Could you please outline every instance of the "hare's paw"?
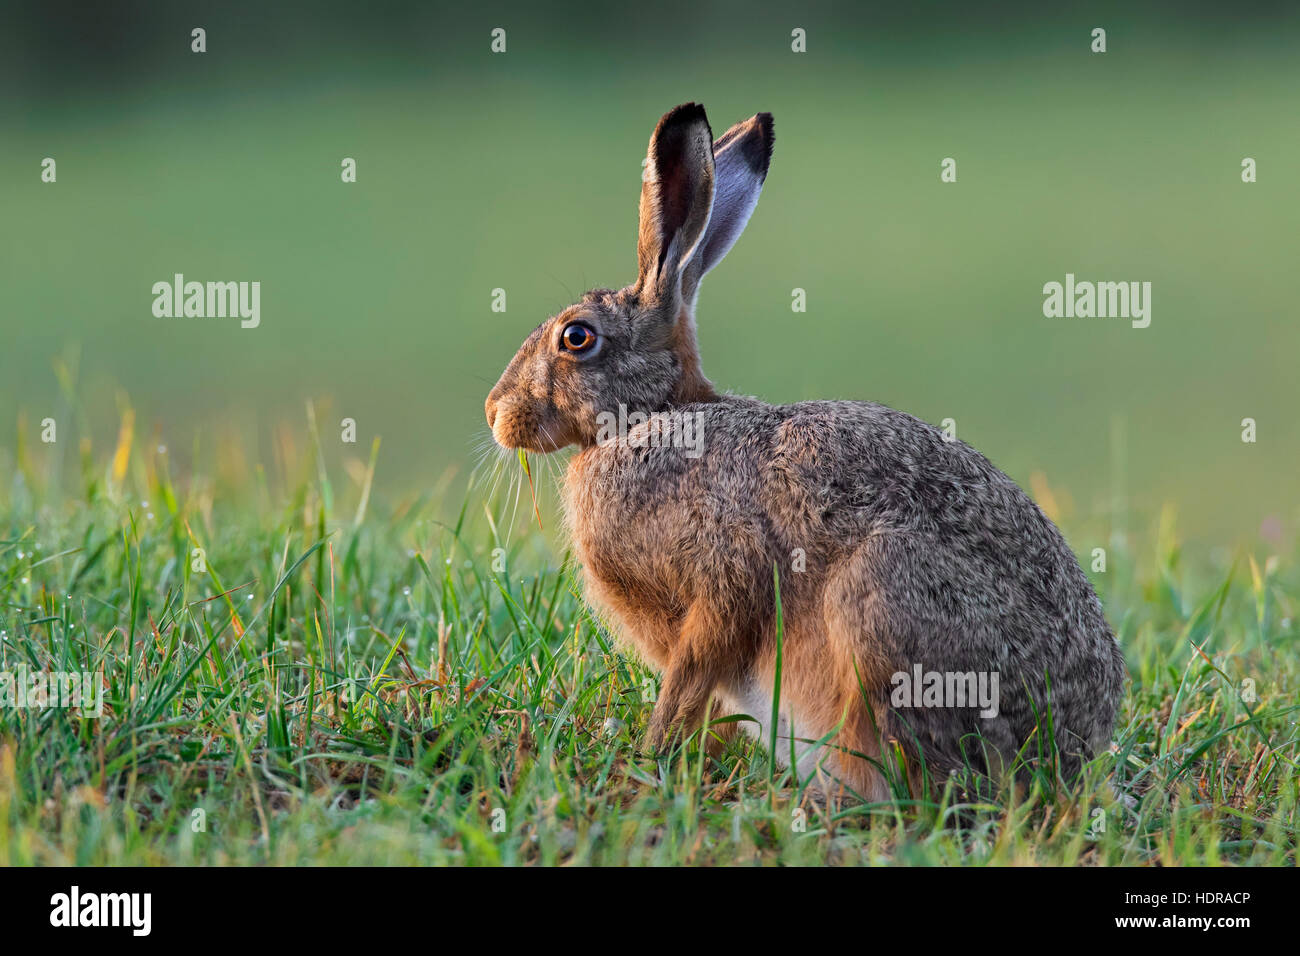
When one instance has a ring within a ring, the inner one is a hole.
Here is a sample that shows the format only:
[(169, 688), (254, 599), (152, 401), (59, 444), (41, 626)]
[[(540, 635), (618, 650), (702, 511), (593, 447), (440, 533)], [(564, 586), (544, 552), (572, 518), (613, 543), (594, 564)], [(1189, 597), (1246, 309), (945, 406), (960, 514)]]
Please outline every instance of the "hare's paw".
[(681, 736), (681, 725), (673, 708), (665, 706), (662, 698), (655, 706), (642, 743), (642, 751), (649, 755), (658, 756), (667, 754), (679, 740)]

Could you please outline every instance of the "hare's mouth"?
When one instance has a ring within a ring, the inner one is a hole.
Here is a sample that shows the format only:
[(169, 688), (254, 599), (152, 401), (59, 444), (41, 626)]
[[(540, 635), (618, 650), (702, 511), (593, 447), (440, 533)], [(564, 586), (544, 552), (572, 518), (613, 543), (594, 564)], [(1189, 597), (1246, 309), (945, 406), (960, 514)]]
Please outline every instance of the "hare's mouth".
[(531, 410), (507, 406), (496, 409), (490, 424), (493, 437), (497, 444), (505, 449), (514, 450), (522, 449), (529, 452), (544, 454), (559, 450), (574, 442), (568, 430), (554, 413), (538, 413)]
[(560, 450), (565, 444), (555, 442), (533, 439), (527, 439), (519, 441), (503, 441), (494, 435), (498, 445), (509, 450), (522, 450), (533, 453), (546, 454)]

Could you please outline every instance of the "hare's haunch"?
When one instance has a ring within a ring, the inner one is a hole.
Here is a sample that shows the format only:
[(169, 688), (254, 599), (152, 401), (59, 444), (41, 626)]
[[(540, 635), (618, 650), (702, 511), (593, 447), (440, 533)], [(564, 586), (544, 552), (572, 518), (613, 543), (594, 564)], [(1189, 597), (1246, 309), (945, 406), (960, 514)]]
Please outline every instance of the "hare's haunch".
[(714, 140), (703, 107), (686, 103), (663, 116), (651, 137), (641, 193), (637, 281), (621, 291), (597, 290), (533, 330), (486, 399), (486, 416), (498, 444), (542, 453), (577, 444), (565, 481), (566, 518), (585, 572), (587, 596), (611, 620), (617, 634), (663, 675), (647, 738), (654, 747), (698, 726), (713, 700), (712, 714), (744, 713), (746, 729), (769, 741), (776, 653), (776, 567), (784, 633), (777, 757), (873, 800), (889, 796), (878, 758), (896, 745), (904, 751), (911, 785), (969, 768), (981, 780), (996, 779), (1021, 755), (1055, 754), (1067, 776), (1108, 741), (1125, 675), (1123, 658), (1089, 582), (1057, 529), (1021, 489), (975, 450), (909, 415), (870, 402), (816, 401), (780, 406), (716, 392), (701, 371), (693, 311), (701, 279), (729, 251), (750, 218), (768, 171), (773, 145), (772, 116), (760, 112)]

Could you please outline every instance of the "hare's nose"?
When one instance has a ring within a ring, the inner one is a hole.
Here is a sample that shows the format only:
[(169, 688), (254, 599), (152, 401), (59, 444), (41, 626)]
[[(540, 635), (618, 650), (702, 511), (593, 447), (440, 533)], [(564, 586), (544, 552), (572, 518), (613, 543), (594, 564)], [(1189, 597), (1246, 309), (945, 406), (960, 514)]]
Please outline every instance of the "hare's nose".
[(485, 403), (485, 410), (487, 422), (490, 429), (494, 426), (497, 410), (497, 402), (490, 394)]

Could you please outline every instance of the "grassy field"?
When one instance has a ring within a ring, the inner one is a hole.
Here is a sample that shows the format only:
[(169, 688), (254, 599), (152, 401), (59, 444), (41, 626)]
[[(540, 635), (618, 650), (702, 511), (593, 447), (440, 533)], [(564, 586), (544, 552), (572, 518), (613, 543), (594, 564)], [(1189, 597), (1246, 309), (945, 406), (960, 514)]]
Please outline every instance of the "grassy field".
[(370, 500), (379, 446), (340, 475), (325, 468), (313, 419), (282, 445), (272, 468), (248, 467), (241, 478), (171, 474), (169, 451), (139, 439), (127, 414), (115, 451), (101, 459), (83, 447), (79, 473), (62, 476), (63, 494), (29, 448), (0, 499), (0, 671), (102, 671), (105, 700), (100, 719), (62, 708), (0, 708), (0, 861), (12, 864), (940, 864), (1188, 865), (1296, 863), (1300, 578), (1293, 555), (1182, 556), (1170, 517), (1131, 549), (1112, 547), (1106, 572), (1093, 575), (1127, 655), (1131, 679), (1109, 753), (1097, 758), (1074, 789), (1044, 779), (997, 804), (961, 808), (948, 793), (875, 805), (820, 808), (753, 743), (736, 742), (715, 761), (690, 744), (673, 758), (643, 757), (636, 746), (652, 705), (653, 676), (622, 654), (584, 607), (553, 527), (554, 463), (534, 463), (543, 532), (516, 462), (492, 461), (465, 495), (437, 489), (414, 501)]
[[(799, 11), (815, 41), (807, 57), (790, 53), (789, 4), (677, 4), (679, 15), (641, 10), (631, 31), (623, 7), (501, 5), (517, 43), (493, 58), (480, 14), (449, 5), (409, 4), (421, 26), (383, 23), (383, 10), (291, 13), (292, 6), (228, 0), (216, 5), (152, 4), (111, 42), (93, 29), (58, 23), (42, 58), (22, 30), (0, 30), (0, 208), (15, 227), (0, 233), (0, 284), (7, 296), (4, 387), (0, 389), (0, 469), (19, 414), (59, 416), (63, 385), (48, 374), (53, 355), (76, 367), (86, 433), (103, 447), (118, 430), (117, 390), (127, 384), (140, 423), (160, 424), (185, 467), (191, 434), (242, 436), (252, 461), (272, 461), (275, 428), (316, 397), (385, 438), (377, 501), (462, 464), (487, 391), (530, 330), (591, 288), (634, 280), (637, 199), (647, 140), (659, 116), (679, 102), (702, 101), (717, 131), (762, 109), (775, 114), (777, 146), (762, 198), (741, 240), (703, 285), (697, 317), (705, 373), (718, 386), (780, 402), (833, 397), (879, 401), (933, 422), (954, 417), (960, 435), (1018, 479), (1037, 469), (1068, 484), (1080, 518), (1105, 514), (1121, 452), (1133, 507), (1149, 514), (1176, 500), (1186, 541), (1207, 548), (1279, 518), (1294, 532), (1300, 326), (1292, 316), (1300, 126), (1290, 122), (1300, 81), (1295, 14), (1220, 23), (1181, 5), (1166, 12), (1121, 5), (1110, 14), (1111, 52), (1088, 52), (1092, 16), (1028, 5), (1023, 16), (894, 4), (814, 3)], [(1042, 286), (1070, 273), (1086, 279), (1153, 282), (1152, 324), (1044, 318)], [(260, 281), (262, 324), (154, 317), (152, 287), (180, 272), (196, 281)], [(211, 18), (212, 53), (192, 56), (185, 42), (196, 16)], [(358, 160), (358, 182), (340, 182), (341, 158)], [(41, 182), (40, 161), (58, 159), (58, 183)], [(1259, 160), (1259, 182), (1240, 181), (1245, 156)], [(958, 182), (939, 181), (942, 158), (958, 161)], [(1240, 441), (1245, 416), (1259, 422), (1258, 442)], [(793, 289), (807, 292), (807, 313), (792, 313)], [(507, 291), (507, 312), (492, 312), (496, 288)], [(68, 44), (84, 37), (88, 55), (72, 56)], [(1089, 529), (1073, 524), (1081, 551)]]

